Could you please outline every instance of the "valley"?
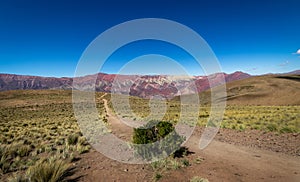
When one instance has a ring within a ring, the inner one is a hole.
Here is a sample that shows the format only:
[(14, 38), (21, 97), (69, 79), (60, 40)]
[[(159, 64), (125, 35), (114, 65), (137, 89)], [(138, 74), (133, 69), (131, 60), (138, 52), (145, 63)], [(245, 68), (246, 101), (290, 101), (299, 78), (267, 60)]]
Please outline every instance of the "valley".
[[(190, 112), (190, 117), (197, 117), (198, 121), (194, 133), (184, 145), (186, 151), (179, 157), (171, 157), (149, 164), (131, 164), (121, 163), (108, 158), (94, 149), (82, 135), (73, 112), (72, 99), (72, 90), (17, 90), (0, 92), (0, 127), (1, 181), (11, 181), (31, 179), (46, 166), (60, 163), (64, 164), (61, 168), (64, 178), (69, 180), (90, 181), (184, 181), (206, 179), (210, 181), (258, 181), (298, 181), (300, 173), (300, 120), (300, 107), (298, 94), (299, 81), (294, 79), (278, 78), (274, 76), (257, 77), (253, 77), (233, 82), (227, 84), (228, 100), (223, 121), (213, 142), (203, 150), (199, 150), (199, 140), (210, 114), (209, 91), (201, 92), (199, 96), (201, 103), (198, 114)], [(149, 105), (153, 100), (132, 96), (129, 97), (130, 107), (125, 107), (121, 110), (115, 110), (111, 101), (111, 97), (119, 97), (117, 104), (122, 105), (124, 101), (122, 95), (112, 95), (108, 93), (96, 92), (95, 99), (100, 118), (106, 123), (107, 131), (126, 141), (131, 142), (133, 129), (121, 121), (140, 123), (139, 118), (146, 118), (151, 112)], [(162, 120), (176, 124), (180, 116), (180, 98), (176, 97), (170, 100), (156, 102), (166, 104), (166, 111)], [(265, 89), (265, 94), (260, 93)], [(283, 94), (287, 91), (291, 94)], [(164, 105), (158, 103), (159, 107)]]

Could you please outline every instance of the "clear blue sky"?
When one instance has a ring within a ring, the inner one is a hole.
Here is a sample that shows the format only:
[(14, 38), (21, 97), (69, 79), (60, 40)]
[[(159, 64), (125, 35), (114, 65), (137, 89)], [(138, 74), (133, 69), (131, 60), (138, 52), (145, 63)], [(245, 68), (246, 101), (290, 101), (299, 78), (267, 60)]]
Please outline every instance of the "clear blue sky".
[[(205, 0), (191, 1), (187, 0), (181, 1), (152, 0), (120, 1), (111, 0), (97, 1), (55, 0), (44, 1), (22, 0), (0, 1), (0, 73), (6, 73), (47, 76), (73, 76), (78, 61), (82, 53), (93, 39), (108, 28), (126, 21), (139, 18), (164, 18), (176, 21), (190, 27), (201, 35), (209, 44), (218, 58), (224, 72), (244, 71), (253, 74), (262, 74), (272, 72), (285, 72), (300, 69), (300, 55), (294, 54), (300, 47), (300, 0), (253, 0), (249, 1), (237, 0)], [(191, 74), (198, 75), (202, 73), (190, 62), (188, 54), (179, 51), (178, 47), (155, 41), (147, 41), (133, 43), (122, 48), (111, 57), (101, 71), (109, 73), (116, 73), (126, 62), (135, 57), (145, 54), (160, 54), (169, 56), (181, 63)]]

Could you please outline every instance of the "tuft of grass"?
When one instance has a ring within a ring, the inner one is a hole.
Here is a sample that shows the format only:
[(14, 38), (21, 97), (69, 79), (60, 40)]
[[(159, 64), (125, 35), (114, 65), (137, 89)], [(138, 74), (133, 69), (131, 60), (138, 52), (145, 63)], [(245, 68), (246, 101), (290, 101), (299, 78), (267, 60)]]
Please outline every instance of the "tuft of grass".
[(175, 160), (171, 160), (171, 164), (172, 168), (176, 170), (179, 169), (180, 169), (181, 166), (179, 162)]
[(158, 173), (156, 173), (154, 177), (154, 180), (157, 181), (161, 179), (162, 178), (162, 174)]
[(190, 160), (184, 159), (182, 160), (182, 164), (186, 167), (190, 166), (191, 165), (189, 161)]
[(8, 178), (8, 182), (30, 182), (28, 178), (25, 176), (21, 174), (17, 173), (18, 174), (15, 174), (12, 176)]
[(204, 159), (205, 158), (197, 157), (195, 160), (196, 165), (197, 164), (200, 164)]
[(32, 150), (30, 146), (28, 145), (21, 145), (18, 150), (18, 155), (21, 157), (29, 156), (29, 155)]
[(294, 127), (290, 126), (285, 126), (280, 129), (280, 133), (292, 133), (296, 132), (296, 129)]
[(278, 129), (277, 130), (277, 125), (273, 123), (271, 123), (267, 125), (266, 129), (269, 131), (274, 132), (272, 131), (277, 131)]
[(88, 145), (84, 145), (78, 144), (76, 148), (76, 150), (77, 150), (79, 154), (87, 153), (90, 149), (90, 146)]
[(160, 170), (164, 168), (167, 168), (168, 164), (168, 163), (167, 159), (163, 159), (165, 160), (159, 160), (151, 163), (151, 166), (153, 170)]
[(190, 178), (190, 182), (209, 182), (208, 179), (203, 178), (198, 176), (194, 176), (191, 180)]
[(10, 158), (8, 154), (9, 153), (3, 152), (5, 153), (1, 154), (0, 163), (0, 168), (2, 172), (2, 173), (6, 173), (9, 172), (11, 163)]
[(70, 164), (67, 162), (55, 157), (47, 159), (42, 159), (35, 164), (35, 165), (31, 167), (27, 170), (27, 174), (29, 181), (34, 182), (45, 182), (43, 181), (52, 182), (60, 182), (67, 181), (66, 178), (72, 174), (72, 172), (73, 168), (70, 168)]
[(76, 145), (78, 141), (79, 135), (77, 134), (72, 134), (68, 136), (67, 141), (69, 145)]

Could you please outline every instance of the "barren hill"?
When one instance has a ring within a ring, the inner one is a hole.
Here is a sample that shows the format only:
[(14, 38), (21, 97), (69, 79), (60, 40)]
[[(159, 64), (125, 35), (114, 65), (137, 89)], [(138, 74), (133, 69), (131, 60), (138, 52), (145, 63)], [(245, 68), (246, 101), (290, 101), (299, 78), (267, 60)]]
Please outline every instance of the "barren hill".
[[(300, 75), (267, 75), (263, 76), (254, 76), (246, 79), (230, 82), (226, 84), (227, 94), (227, 104), (232, 105), (300, 105)], [(210, 99), (210, 90), (208, 90), (199, 94), (200, 98), (203, 103), (208, 103)]]

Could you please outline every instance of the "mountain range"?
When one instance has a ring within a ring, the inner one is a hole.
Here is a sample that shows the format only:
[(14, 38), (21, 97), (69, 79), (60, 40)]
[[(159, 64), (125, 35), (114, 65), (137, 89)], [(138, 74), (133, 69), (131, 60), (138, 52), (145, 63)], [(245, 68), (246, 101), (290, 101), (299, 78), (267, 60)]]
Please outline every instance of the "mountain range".
[[(186, 95), (204, 91), (212, 87), (220, 84), (222, 79), (224, 78), (226, 83), (251, 77), (251, 75), (243, 72), (238, 71), (230, 74), (218, 73), (207, 76), (183, 76), (161, 75), (123, 75), (99, 73), (94, 75), (90, 75), (82, 77), (73, 78), (67, 77), (58, 78), (54, 77), (27, 76), (23, 75), (7, 74), (0, 74), (0, 91), (13, 90), (30, 90), (53, 89), (59, 89), (68, 90), (73, 88), (73, 82), (75, 79), (77, 83), (83, 84), (86, 89), (94, 89), (100, 92), (127, 94), (144, 98), (150, 98), (158, 95), (165, 98), (172, 98), (179, 95)], [(300, 69), (291, 73), (295, 74), (300, 73)], [(95, 89), (93, 86), (95, 83)]]

